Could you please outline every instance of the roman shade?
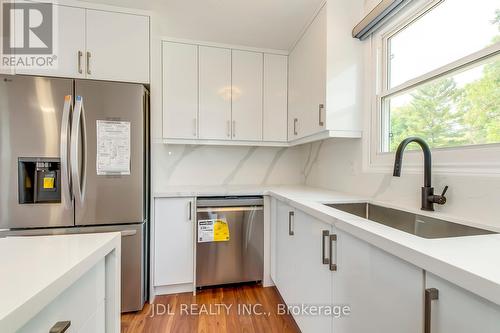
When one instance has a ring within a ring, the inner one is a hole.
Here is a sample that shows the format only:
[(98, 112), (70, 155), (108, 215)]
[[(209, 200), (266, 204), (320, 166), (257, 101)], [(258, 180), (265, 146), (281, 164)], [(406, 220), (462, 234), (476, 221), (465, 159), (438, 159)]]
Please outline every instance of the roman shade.
[(354, 27), (352, 33), (353, 38), (357, 38), (361, 40), (368, 38), (378, 28), (391, 17), (394, 15), (405, 5), (411, 1), (409, 0), (381, 0), (379, 4)]

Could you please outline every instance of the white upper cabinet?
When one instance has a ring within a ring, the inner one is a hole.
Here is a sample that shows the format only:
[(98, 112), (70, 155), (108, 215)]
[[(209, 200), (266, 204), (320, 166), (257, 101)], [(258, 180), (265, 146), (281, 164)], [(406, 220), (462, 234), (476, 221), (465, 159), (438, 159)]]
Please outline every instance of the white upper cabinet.
[(364, 5), (364, 0), (355, 0), (347, 2), (343, 0), (329, 0), (319, 12), (289, 55), (289, 106), (288, 127), (289, 141), (296, 144), (333, 137), (356, 138), (361, 137), (361, 130), (363, 66), (363, 43), (350, 37), (352, 28), (356, 24)]
[(227, 140), (231, 139), (231, 56), (231, 50), (223, 48), (200, 46), (199, 49), (199, 139), (223, 140)]
[(287, 142), (287, 102), (288, 96), (287, 92), (288, 78), (288, 56), (270, 54), (264, 54), (264, 59), (263, 108), (263, 141)]
[(36, 75), (81, 78), (85, 78), (85, 65), (84, 61), (85, 53), (85, 15), (86, 9), (82, 8), (53, 5), (54, 22), (53, 27), (58, 30), (54, 33), (55, 40), (53, 42), (53, 52), (56, 58), (53, 62), (54, 66), (47, 66), (31, 68), (17, 67), (16, 74)]
[(137, 82), (144, 83), (149, 82), (149, 17), (145, 16), (105, 11), (93, 10), (88, 9), (86, 15), (86, 19), (87, 33), (86, 38), (87, 52), (85, 56), (87, 67), (87, 78), (117, 81)]
[(164, 143), (201, 144), (287, 146), (288, 56), (248, 50), (240, 50), (216, 46), (191, 44), (173, 40), (162, 42), (163, 76), (163, 139)]
[(263, 53), (234, 50), (232, 52), (232, 136), (233, 140), (246, 140), (257, 141), (262, 140), (262, 122), (263, 116), (262, 112), (263, 108), (262, 98), (263, 94), (262, 88), (263, 84)]
[(186, 139), (197, 138), (198, 93), (198, 46), (194, 45), (168, 42), (164, 42), (162, 47), (163, 61), (163, 136), (171, 138)]
[(288, 119), (289, 123), (289, 139), (292, 140), (304, 137), (318, 132), (324, 129), (324, 106), (326, 101), (326, 7), (325, 5), (318, 15), (295, 46), (289, 57), (290, 64), (289, 73), (289, 115)]
[[(1, 70), (5, 73), (14, 74), (36, 75), (73, 78), (83, 78), (115, 81), (145, 83), (149, 83), (149, 17), (147, 16), (53, 4), (54, 27), (53, 56), (53, 66), (34, 67), (30, 68), (19, 66), (13, 70)], [(15, 36), (22, 36), (22, 31), (15, 30)], [(16, 29), (22, 28), (21, 24), (16, 24)]]

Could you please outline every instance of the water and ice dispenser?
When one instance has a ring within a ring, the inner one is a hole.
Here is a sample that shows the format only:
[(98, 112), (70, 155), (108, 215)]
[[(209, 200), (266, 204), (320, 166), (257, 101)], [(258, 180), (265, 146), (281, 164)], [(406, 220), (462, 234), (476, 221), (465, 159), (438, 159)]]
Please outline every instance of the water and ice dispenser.
[(18, 179), (19, 201), (20, 204), (57, 203), (61, 203), (61, 199), (60, 158), (18, 158)]

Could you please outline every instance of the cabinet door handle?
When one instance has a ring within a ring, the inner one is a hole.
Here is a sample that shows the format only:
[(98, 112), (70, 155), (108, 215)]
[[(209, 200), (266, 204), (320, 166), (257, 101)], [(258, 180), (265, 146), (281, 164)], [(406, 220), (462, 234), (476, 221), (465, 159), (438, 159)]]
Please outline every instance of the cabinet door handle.
[(86, 54), (86, 62), (87, 74), (90, 75), (91, 75), (90, 62), (91, 54), (92, 53), (87, 51)]
[(82, 74), (83, 73), (82, 64), (82, 60), (83, 52), (79, 50), (78, 53), (78, 73)]
[(62, 333), (66, 332), (69, 327), (71, 326), (71, 321), (62, 321), (58, 322), (53, 326), (50, 328), (49, 333)]
[(189, 201), (188, 204), (188, 221), (191, 222), (192, 220), (192, 201)]
[[(333, 251), (334, 247), (336, 250), (337, 239), (337, 235), (335, 234), (331, 234), (333, 235), (329, 235), (330, 243), (330, 259), (329, 257), (330, 265), (330, 270), (333, 271), (337, 271), (337, 267), (338, 268), (336, 263), (334, 263), (333, 256)], [(334, 244), (335, 242), (335, 246)]]
[(196, 137), (197, 135), (197, 120), (195, 117), (193, 120), (193, 136)]
[(289, 213), (288, 225), (289, 229), (289, 235), (292, 236), (294, 235), (294, 224), (293, 226), (294, 213), (295, 212), (291, 211)]
[(431, 319), (432, 301), (434, 300), (438, 300), (439, 298), (439, 290), (435, 288), (430, 288), (425, 290), (425, 307), (424, 311), (425, 311), (424, 317), (425, 315), (424, 324), (424, 333), (431, 333)]
[(227, 137), (230, 138), (231, 136), (231, 122), (229, 119), (227, 122)]
[(232, 135), (234, 139), (236, 133), (235, 129), (236, 127), (235, 123), (236, 123), (234, 119), (232, 122)]
[(319, 104), (319, 109), (318, 107), (319, 113), (318, 117), (319, 121), (319, 126), (324, 126), (324, 123), (322, 119), (322, 115), (324, 108), (324, 104)]
[(329, 230), (323, 230), (322, 233), (322, 263), (326, 265), (327, 265), (330, 263), (330, 259), (326, 256), (325, 250), (326, 244), (326, 239), (328, 239), (330, 235)]
[(294, 120), (293, 131), (294, 135), (298, 135), (297, 127), (298, 121), (297, 117), (296, 119), (295, 117)]

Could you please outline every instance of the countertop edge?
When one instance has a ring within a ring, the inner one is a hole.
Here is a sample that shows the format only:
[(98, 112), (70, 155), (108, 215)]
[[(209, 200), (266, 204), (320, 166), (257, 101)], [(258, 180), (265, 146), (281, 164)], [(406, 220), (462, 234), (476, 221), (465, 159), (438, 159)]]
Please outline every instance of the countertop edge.
[[(113, 232), (114, 236), (92, 252), (84, 259), (53, 281), (45, 288), (38, 293), (34, 295), (27, 301), (7, 314), (4, 318), (0, 319), (0, 332), (6, 332), (16, 331), (26, 324), (31, 319), (35, 316), (69, 287), (93, 267), (96, 263), (114, 250), (121, 247), (121, 237), (120, 233)], [(49, 236), (52, 237), (60, 237), (58, 236)]]

